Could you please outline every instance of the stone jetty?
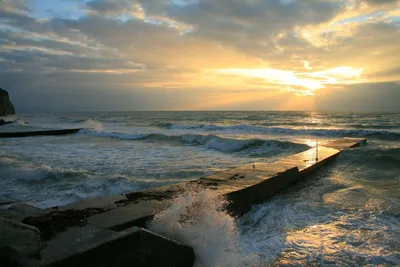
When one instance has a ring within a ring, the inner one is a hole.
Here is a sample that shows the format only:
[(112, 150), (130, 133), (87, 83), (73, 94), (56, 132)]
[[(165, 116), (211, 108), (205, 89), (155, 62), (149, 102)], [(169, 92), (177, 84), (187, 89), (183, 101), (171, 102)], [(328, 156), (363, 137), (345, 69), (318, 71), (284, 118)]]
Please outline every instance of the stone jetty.
[(77, 128), (75, 129), (67, 129), (47, 130), (36, 131), (16, 132), (0, 132), (0, 138), (17, 138), (24, 137), (41, 136), (60, 135), (65, 135), (78, 133), (78, 132), (83, 129)]
[[(8, 263), (4, 266), (39, 266), (43, 267), (82, 266), (192, 266), (195, 258), (193, 248), (144, 229), (146, 224), (155, 214), (166, 209), (172, 205), (174, 197), (190, 187), (213, 190), (217, 196), (226, 197), (229, 201), (228, 209), (235, 217), (247, 213), (253, 204), (261, 203), (273, 195), (305, 177), (336, 158), (342, 149), (357, 147), (366, 143), (366, 138), (342, 138), (271, 163), (257, 162), (220, 172), (194, 180), (122, 195), (91, 199), (58, 207), (43, 210), (23, 204), (18, 204), (4, 210), (0, 210), (0, 216), (7, 220), (3, 225), (7, 225), (9, 231), (21, 231), (21, 227), (25, 225), (24, 231), (31, 231), (30, 236), (35, 237), (39, 232), (41, 240), (40, 252), (32, 256), (32, 244), (38, 244), (31, 241), (28, 254), (11, 240), (0, 240), (0, 265)], [(17, 226), (9, 227), (10, 220), (16, 221)]]

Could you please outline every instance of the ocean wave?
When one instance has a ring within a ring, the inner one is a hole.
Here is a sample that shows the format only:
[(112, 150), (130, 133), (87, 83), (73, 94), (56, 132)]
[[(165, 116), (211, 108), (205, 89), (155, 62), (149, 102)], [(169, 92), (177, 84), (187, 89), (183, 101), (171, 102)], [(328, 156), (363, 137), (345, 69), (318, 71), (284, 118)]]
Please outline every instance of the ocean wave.
[(381, 148), (368, 147), (364, 148), (348, 151), (343, 151), (339, 159), (340, 161), (344, 162), (346, 167), (353, 166), (359, 168), (363, 167), (371, 169), (378, 171), (396, 171), (397, 173), (400, 169), (400, 148)]
[(53, 168), (50, 166), (43, 164), (37, 164), (19, 159), (11, 156), (3, 155), (3, 153), (0, 162), (0, 173), (6, 177), (10, 180), (14, 180), (33, 183), (40, 182), (47, 180), (50, 182), (54, 182), (54, 179), (75, 178), (85, 178), (89, 177), (92, 173), (85, 170), (77, 170), (65, 168)]
[(309, 148), (307, 145), (298, 143), (273, 140), (265, 140), (256, 138), (248, 139), (237, 139), (217, 136), (215, 135), (198, 135), (194, 134), (172, 135), (165, 135), (160, 133), (140, 134), (134, 134), (111, 132), (104, 132), (89, 130), (81, 130), (80, 133), (87, 134), (98, 137), (108, 137), (117, 138), (123, 140), (138, 140), (161, 141), (171, 142), (195, 146), (204, 146), (210, 149), (217, 150), (223, 152), (248, 152), (252, 156), (261, 156), (275, 152), (291, 150), (298, 151), (299, 152)]
[(85, 126), (90, 129), (98, 131), (102, 131), (103, 129), (103, 124), (100, 122), (93, 119), (88, 119), (84, 121)]
[(103, 173), (77, 168), (72, 168), (56, 166), (51, 166), (26, 159), (19, 158), (8, 153), (2, 153), (0, 150), (0, 177), (6, 178), (0, 180), (0, 186), (2, 189), (0, 192), (0, 198), (5, 199), (13, 199), (42, 208), (48, 208), (54, 206), (67, 204), (89, 198), (98, 197), (109, 195), (116, 195), (121, 193), (135, 191), (141, 189), (141, 184), (136, 183), (124, 177), (114, 177), (101, 174)]
[(172, 123), (168, 123), (164, 122), (165, 123), (159, 122), (161, 123), (154, 123), (150, 125), (153, 126), (166, 129), (171, 129), (172, 125), (173, 125)]
[(126, 133), (110, 132), (106, 132), (98, 131), (87, 129), (82, 129), (84, 130), (80, 130), (80, 133), (89, 135), (97, 137), (108, 137), (117, 138), (123, 140), (140, 140), (144, 139), (150, 135), (148, 134), (132, 134)]
[(385, 130), (369, 129), (300, 129), (277, 127), (265, 127), (261, 126), (244, 124), (238, 125), (225, 126), (212, 124), (206, 125), (205, 124), (181, 125), (172, 124), (171, 129), (201, 130), (206, 131), (222, 131), (231, 132), (262, 133), (278, 135), (309, 135), (325, 137), (366, 137), (387, 140), (400, 140), (400, 132), (389, 131)]
[(86, 119), (84, 119), (70, 118), (65, 116), (61, 116), (60, 118), (59, 116), (59, 121), (63, 122), (76, 123), (81, 123), (86, 121)]

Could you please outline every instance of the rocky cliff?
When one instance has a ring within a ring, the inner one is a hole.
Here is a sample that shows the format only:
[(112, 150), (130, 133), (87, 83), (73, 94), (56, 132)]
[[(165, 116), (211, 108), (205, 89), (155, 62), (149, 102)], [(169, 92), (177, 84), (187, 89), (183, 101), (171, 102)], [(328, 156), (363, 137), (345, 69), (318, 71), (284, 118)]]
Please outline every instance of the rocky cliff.
[(13, 105), (10, 100), (9, 95), (7, 91), (0, 88), (0, 116), (11, 115), (15, 114), (15, 110)]

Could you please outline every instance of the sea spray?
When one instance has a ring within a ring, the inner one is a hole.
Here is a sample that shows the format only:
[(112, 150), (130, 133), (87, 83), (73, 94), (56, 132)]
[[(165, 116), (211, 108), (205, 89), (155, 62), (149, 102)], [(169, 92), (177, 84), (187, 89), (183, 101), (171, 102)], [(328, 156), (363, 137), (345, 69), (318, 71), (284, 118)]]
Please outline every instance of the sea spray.
[(190, 246), (194, 248), (195, 254), (195, 267), (201, 267), (218, 266), (222, 267), (229, 266), (260, 266), (255, 255), (242, 255), (237, 246), (238, 236), (238, 232), (234, 217), (229, 214), (226, 209), (228, 202), (225, 198), (217, 196), (215, 191), (209, 190), (203, 190), (194, 187), (188, 189), (183, 193), (175, 197), (174, 203), (171, 207), (155, 216), (148, 226), (150, 230)]
[(103, 128), (103, 124), (101, 122), (91, 119), (87, 119), (85, 122), (85, 127), (96, 131), (101, 131), (105, 128)]

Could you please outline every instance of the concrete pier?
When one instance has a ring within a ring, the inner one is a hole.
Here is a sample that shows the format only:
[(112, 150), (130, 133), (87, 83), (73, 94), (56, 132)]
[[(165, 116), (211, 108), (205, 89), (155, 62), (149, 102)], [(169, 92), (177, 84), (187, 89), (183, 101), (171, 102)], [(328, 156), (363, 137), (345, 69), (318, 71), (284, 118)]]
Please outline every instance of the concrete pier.
[[(189, 188), (206, 189), (214, 190), (216, 196), (226, 197), (230, 202), (228, 209), (234, 215), (238, 216), (248, 212), (253, 204), (261, 203), (273, 195), (332, 161), (339, 155), (341, 149), (357, 147), (366, 143), (366, 139), (344, 138), (308, 150), (277, 161), (269, 164), (257, 162), (220, 172), (194, 180), (185, 182), (123, 195), (92, 199), (46, 210), (39, 212), (35, 209), (35, 215), (23, 218), (22, 222), (38, 228), (47, 244), (40, 253), (41, 260), (35, 260), (35, 264), (42, 266), (137, 266), (188, 266), (192, 266), (194, 257), (193, 250), (183, 245), (143, 229), (148, 221), (157, 213), (170, 207), (173, 203), (173, 198)], [(14, 219), (21, 221), (21, 213), (3, 212), (9, 219), (13, 219), (13, 214), (19, 214)]]
[(48, 130), (38, 131), (18, 132), (0, 132), (0, 138), (18, 138), (23, 137), (40, 136), (59, 135), (63, 135), (74, 134), (80, 131), (82, 129), (77, 128), (75, 129), (68, 129)]

